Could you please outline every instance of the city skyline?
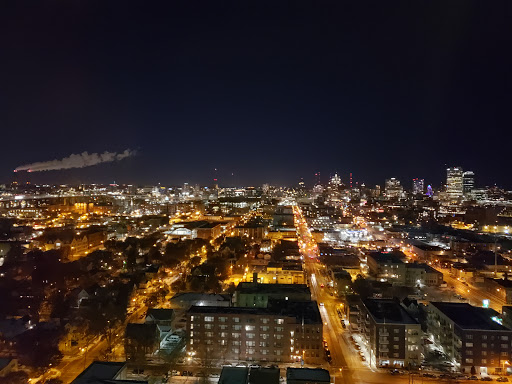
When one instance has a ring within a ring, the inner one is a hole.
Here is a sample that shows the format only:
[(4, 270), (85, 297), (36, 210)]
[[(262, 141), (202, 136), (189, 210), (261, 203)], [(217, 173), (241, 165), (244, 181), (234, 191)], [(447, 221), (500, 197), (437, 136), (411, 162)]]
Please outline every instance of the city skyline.
[(79, 6), (39, 4), (28, 9), (21, 4), (2, 5), (0, 42), (6, 55), (0, 64), (4, 100), (1, 104), (3, 141), (10, 144), (1, 153), (0, 182), (10, 182), (12, 169), (22, 164), (66, 157), (71, 153), (121, 151), (127, 148), (138, 148), (138, 156), (119, 163), (45, 174), (47, 182), (113, 182), (146, 184), (165, 183), (208, 183), (216, 167), (226, 180), (233, 173), (236, 184), (291, 184), (320, 170), (325, 176), (331, 172), (353, 173), (355, 180), (371, 185), (393, 176), (404, 181), (419, 177), (438, 185), (444, 178), (440, 169), (458, 164), (475, 172), (481, 185), (508, 185), (501, 168), (507, 163), (507, 153), (498, 147), (510, 137), (507, 98), (511, 90), (508, 66), (512, 54), (504, 48), (510, 36), (505, 6), (485, 7), (478, 3), (450, 4), (365, 5), (329, 4), (314, 7), (299, 3), (292, 5), (219, 5), (161, 4), (141, 9), (133, 2), (122, 2), (122, 6), (88, 3)]
[[(202, 187), (216, 186), (224, 188), (251, 187), (260, 187), (264, 185), (273, 185), (278, 187), (297, 188), (312, 188), (319, 184), (327, 186), (333, 183), (337, 186), (342, 186), (346, 188), (364, 188), (385, 187), (389, 180), (396, 180), (401, 188), (413, 192), (413, 194), (426, 193), (428, 187), (444, 190), (450, 185), (450, 177), (443, 173), (444, 178), (437, 184), (423, 178), (401, 179), (393, 177), (387, 177), (374, 184), (369, 184), (354, 178), (352, 172), (345, 174), (337, 171), (327, 174), (316, 172), (308, 177), (301, 177), (290, 184), (265, 182), (260, 184), (253, 183), (245, 184), (238, 182), (238, 177), (233, 174), (222, 177), (218, 170), (214, 169), (212, 173), (213, 178), (205, 182), (191, 182), (187, 180), (175, 183), (157, 183), (149, 184), (116, 182), (115, 180), (104, 182), (94, 181), (90, 182), (84, 181), (53, 183), (47, 181), (44, 176), (45, 172), (33, 171), (28, 165), (23, 168), (14, 170), (10, 183), (37, 185), (55, 185), (59, 184), (66, 185), (127, 185), (140, 186), (160, 185), (173, 188), (185, 185), (204, 186)], [(459, 167), (451, 167), (446, 169), (447, 174), (452, 169), (460, 170), (459, 192), (454, 195), (461, 197), (470, 193), (473, 188), (477, 189), (497, 187), (507, 189), (505, 185), (496, 184), (492, 185), (484, 185), (475, 180), (475, 172)], [(65, 166), (65, 170), (71, 168), (78, 169), (98, 165), (94, 164), (84, 165), (81, 160), (77, 167)], [(60, 163), (67, 159), (38, 163), (34, 165)], [(115, 161), (111, 160), (106, 161), (98, 160), (99, 163)], [(97, 157), (97, 154), (91, 154), (90, 157)], [(39, 172), (44, 175), (38, 177)]]

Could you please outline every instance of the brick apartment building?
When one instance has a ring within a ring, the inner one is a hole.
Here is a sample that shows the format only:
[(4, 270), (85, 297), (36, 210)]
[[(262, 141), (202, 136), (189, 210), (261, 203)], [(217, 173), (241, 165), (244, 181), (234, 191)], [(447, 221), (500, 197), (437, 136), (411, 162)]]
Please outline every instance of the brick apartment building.
[(433, 337), (435, 342), (442, 346), (449, 357), (455, 361), (457, 370), (470, 373), (473, 366), (478, 373), (491, 374), (501, 374), (505, 368), (509, 373), (511, 367), (506, 365), (512, 360), (512, 330), (502, 325), (498, 312), (489, 308), (474, 307), (467, 303), (431, 302), (428, 307), (427, 323), (429, 332)]
[(214, 361), (242, 361), (294, 362), (302, 360), (309, 364), (315, 364), (323, 362), (322, 331), (323, 325), (316, 301), (299, 302), (283, 301), (273, 301), (265, 308), (219, 307), (192, 306), (187, 315), (187, 325), (188, 351), (199, 358)]
[(361, 301), (359, 316), (359, 327), (362, 334), (368, 343), (372, 362), (381, 367), (400, 367), (419, 366), (421, 362), (421, 327), (419, 323), (408, 314), (406, 310), (395, 301), (391, 299), (366, 299)]

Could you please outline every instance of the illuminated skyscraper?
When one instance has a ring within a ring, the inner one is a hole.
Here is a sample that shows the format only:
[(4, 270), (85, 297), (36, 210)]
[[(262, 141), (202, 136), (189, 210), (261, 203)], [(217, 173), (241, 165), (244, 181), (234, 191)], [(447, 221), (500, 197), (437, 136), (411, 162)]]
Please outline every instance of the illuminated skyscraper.
[(341, 179), (337, 173), (335, 173), (330, 180), (329, 184), (334, 187), (338, 187), (342, 184)]
[(464, 197), (468, 197), (470, 198), (472, 197), (472, 193), (474, 189), (474, 172), (470, 171), (465, 171), (463, 174), (463, 193)]
[(451, 200), (457, 200), (463, 197), (463, 171), (461, 167), (452, 167), (447, 169), (447, 176), (446, 187), (447, 197)]
[(431, 185), (429, 185), (428, 184), (427, 189), (426, 195), (429, 197), (433, 197), (433, 190)]
[(413, 194), (417, 195), (422, 194), (423, 194), (424, 190), (424, 179), (420, 179), (416, 178), (414, 179), (413, 180)]
[(390, 178), (392, 179), (387, 179), (385, 182), (385, 193), (388, 198), (400, 198), (403, 192), (403, 188), (401, 185), (400, 181), (395, 178)]

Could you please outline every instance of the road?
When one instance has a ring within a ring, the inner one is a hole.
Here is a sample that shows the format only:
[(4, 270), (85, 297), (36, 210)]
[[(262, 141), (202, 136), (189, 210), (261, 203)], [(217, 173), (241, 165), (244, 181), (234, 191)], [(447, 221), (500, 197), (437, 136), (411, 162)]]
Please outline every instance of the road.
[[(504, 299), (493, 293), (474, 286), (457, 279), (450, 274), (450, 269), (443, 268), (439, 265), (431, 265), (437, 270), (443, 274), (443, 279), (454, 294), (457, 294), (468, 300), (469, 303), (475, 306), (482, 306), (484, 300), (489, 300), (489, 307), (501, 313), (502, 309), (502, 306), (507, 305)], [(418, 261), (416, 256), (407, 250), (404, 250), (404, 254), (412, 260)]]
[(325, 272), (325, 268), (317, 259), (317, 246), (314, 241), (299, 208), (294, 208), (296, 229), (299, 241), (299, 246), (304, 258), (304, 266), (309, 278), (312, 298), (319, 303), (320, 312), (324, 323), (324, 337), (327, 341), (331, 353), (332, 361), (330, 365), (330, 370), (332, 378), (331, 382), (338, 383), (353, 384), (357, 383), (372, 384), (433, 383), (446, 382), (446, 379), (432, 379), (415, 375), (392, 375), (385, 369), (370, 368), (368, 363), (362, 361), (357, 351), (349, 340), (351, 333), (343, 328), (337, 310), (342, 303), (339, 299), (331, 295), (332, 291), (328, 286), (328, 279)]
[(443, 279), (447, 282), (448, 286), (453, 287), (453, 291), (467, 299), (468, 299), (469, 303), (476, 306), (482, 306), (483, 300), (489, 300), (490, 303), (489, 306), (497, 311), (501, 313), (502, 309), (502, 306), (507, 305), (505, 301), (500, 297), (492, 293), (473, 286), (464, 284), (462, 281), (458, 280), (450, 275), (450, 271), (447, 269), (443, 269), (439, 267), (435, 268), (443, 273)]

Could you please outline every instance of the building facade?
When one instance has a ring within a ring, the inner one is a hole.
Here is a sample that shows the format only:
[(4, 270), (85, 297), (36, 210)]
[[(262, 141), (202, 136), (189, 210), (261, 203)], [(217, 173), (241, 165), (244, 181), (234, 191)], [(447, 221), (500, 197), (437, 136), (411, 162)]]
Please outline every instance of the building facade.
[(512, 347), (512, 330), (502, 325), (498, 313), (490, 308), (475, 307), (465, 303), (431, 302), (428, 307), (427, 319), (428, 331), (435, 343), (440, 345), (444, 351), (455, 363), (456, 368), (462, 372), (471, 373), (473, 366), (477, 373), (490, 374), (503, 374), (505, 369), (510, 373), (510, 366), (505, 365), (510, 363)]
[(359, 328), (363, 336), (369, 344), (371, 363), (381, 367), (416, 367), (420, 365), (422, 360), (421, 327), (419, 323), (408, 314), (406, 310), (395, 301), (391, 299), (364, 299), (359, 306)]
[(187, 315), (187, 325), (188, 349), (191, 354), (207, 361), (227, 361), (296, 362), (302, 359), (309, 364), (321, 363), (323, 359), (322, 332), (322, 321), (315, 301), (301, 303), (281, 303), (273, 307), (265, 308), (213, 307), (191, 307)]
[(452, 201), (456, 201), (463, 197), (463, 171), (461, 167), (452, 167), (447, 169), (447, 173), (446, 190), (448, 199)]

